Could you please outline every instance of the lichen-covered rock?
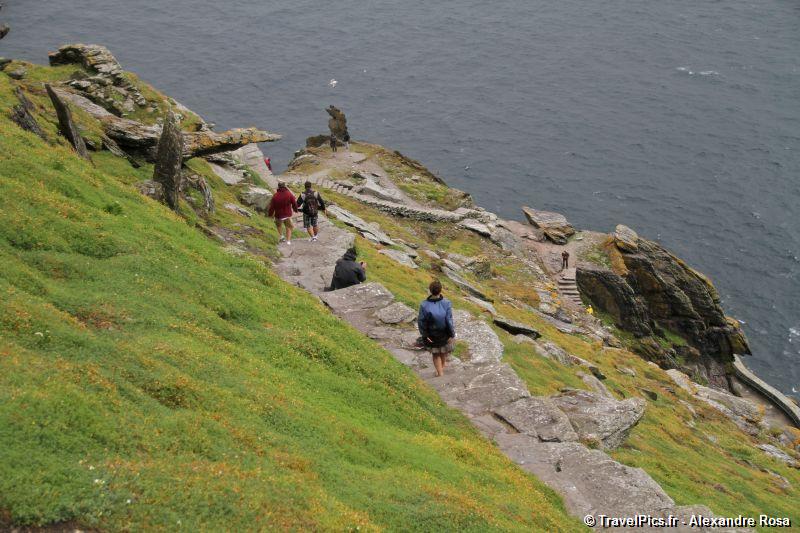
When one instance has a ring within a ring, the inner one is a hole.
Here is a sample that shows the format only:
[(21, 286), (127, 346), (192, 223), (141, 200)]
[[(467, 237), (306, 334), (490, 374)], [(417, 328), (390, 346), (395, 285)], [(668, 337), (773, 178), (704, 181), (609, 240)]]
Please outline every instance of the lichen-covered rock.
[(412, 323), (416, 316), (416, 312), (406, 305), (400, 302), (396, 302), (380, 310), (376, 313), (376, 317), (382, 322), (388, 324)]
[(383, 187), (374, 180), (368, 178), (360, 185), (354, 188), (354, 191), (360, 194), (374, 197), (379, 199), (401, 203), (405, 202), (405, 197), (400, 191)]
[(458, 371), (448, 371), (442, 377), (429, 379), (429, 383), (449, 406), (459, 409), (469, 415), (478, 415), (490, 412), (504, 405), (529, 396), (527, 388), (511, 367), (504, 363), (487, 364), (466, 366)]
[(181, 169), (183, 160), (183, 138), (174, 113), (169, 113), (166, 118), (160, 139), (158, 143), (153, 175), (153, 180), (161, 184), (163, 188), (165, 201), (173, 210), (177, 210), (182, 181)]
[(491, 303), (491, 299), (479, 288), (465, 279), (454, 270), (446, 266), (443, 266), (442, 271), (453, 283), (466, 292), (471, 295)]
[(615, 245), (621, 250), (627, 252), (634, 252), (638, 251), (638, 241), (639, 237), (635, 231), (624, 225), (620, 224), (616, 226), (613, 236)]
[(409, 268), (413, 269), (417, 269), (418, 267), (411, 257), (405, 253), (399, 250), (391, 249), (383, 249), (379, 251), (379, 253), (388, 257), (389, 257), (398, 263)]
[(485, 224), (477, 220), (473, 219), (465, 219), (458, 223), (460, 227), (470, 230), (482, 236), (486, 237), (490, 237), (492, 234), (492, 230)]
[(469, 312), (462, 310), (457, 310), (453, 312), (457, 340), (467, 343), (469, 355), (468, 364), (482, 364), (499, 362), (503, 354), (503, 346), (496, 334), (488, 324), (481, 320), (472, 316)]
[(64, 137), (68, 140), (80, 157), (90, 160), (89, 154), (81, 134), (73, 120), (71, 112), (68, 106), (53, 89), (50, 84), (45, 84), (46, 90), (56, 111), (57, 116), (59, 123), (59, 129)]
[(520, 334), (528, 336), (534, 339), (540, 338), (541, 334), (534, 328), (525, 324), (499, 316), (494, 316), (493, 320), (496, 325), (502, 329), (514, 335)]
[(328, 212), (340, 221), (347, 225), (352, 227), (359, 231), (364, 237), (384, 245), (392, 246), (396, 244), (391, 238), (382, 231), (378, 225), (368, 223), (356, 215), (336, 205), (330, 205), (326, 207)]
[(646, 402), (641, 398), (629, 398), (620, 402), (599, 393), (579, 390), (569, 390), (552, 398), (555, 405), (566, 414), (575, 430), (581, 439), (596, 440), (600, 442), (604, 448), (613, 448), (619, 446), (623, 441), (632, 427), (640, 420), (644, 413)]

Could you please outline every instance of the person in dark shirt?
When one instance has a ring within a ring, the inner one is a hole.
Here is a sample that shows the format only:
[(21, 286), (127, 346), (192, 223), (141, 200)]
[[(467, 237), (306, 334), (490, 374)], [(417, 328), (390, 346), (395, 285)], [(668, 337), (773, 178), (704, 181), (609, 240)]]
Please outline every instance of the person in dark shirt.
[(568, 269), (569, 259), (570, 254), (566, 251), (566, 250), (562, 252), (562, 270)]
[(356, 262), (357, 253), (354, 247), (347, 250), (345, 253), (336, 263), (330, 289), (335, 290), (342, 289), (354, 285), (362, 283), (366, 280), (366, 262)]
[(305, 181), (305, 191), (301, 193), (298, 199), (298, 206), (303, 214), (303, 225), (311, 238), (312, 242), (316, 241), (319, 232), (318, 225), (318, 213), (321, 209), (324, 213), (327, 209), (324, 201), (320, 194), (312, 189), (312, 183), (309, 181)]

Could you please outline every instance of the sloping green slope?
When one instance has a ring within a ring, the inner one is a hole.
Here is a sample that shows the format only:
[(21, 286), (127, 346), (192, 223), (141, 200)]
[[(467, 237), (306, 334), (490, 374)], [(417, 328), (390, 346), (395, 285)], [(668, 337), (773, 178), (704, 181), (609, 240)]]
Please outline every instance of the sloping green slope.
[[(312, 297), (283, 283), (259, 260), (229, 254), (181, 217), (136, 192), (132, 184), (150, 177), (151, 165), (137, 170), (106, 152), (93, 154), (95, 166), (78, 159), (65, 145), (50, 146), (11, 123), (4, 111), (0, 116), (0, 525), (70, 522), (100, 529), (168, 529), (241, 530), (287, 528), (348, 529), (576, 529), (555, 495), (514, 466), (387, 353), (331, 315)], [(11, 79), (0, 73), (0, 103), (5, 111), (14, 102)], [(44, 99), (34, 96), (42, 123), (55, 140), (55, 129)], [(31, 73), (41, 79), (48, 68)]]

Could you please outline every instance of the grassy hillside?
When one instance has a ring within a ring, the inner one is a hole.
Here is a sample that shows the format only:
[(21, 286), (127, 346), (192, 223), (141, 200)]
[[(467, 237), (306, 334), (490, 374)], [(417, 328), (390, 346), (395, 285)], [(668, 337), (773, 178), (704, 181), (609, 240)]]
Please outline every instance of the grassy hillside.
[[(45, 78), (65, 76), (66, 70), (29, 66), (29, 79), (21, 83), (39, 109), (37, 116), (56, 145), (50, 146), (0, 114), (0, 524), (38, 525), (65, 522), (98, 529), (227, 530), (275, 529), (574, 530), (579, 523), (567, 517), (558, 498), (535, 479), (520, 471), (385, 351), (331, 315), (311, 296), (280, 281), (260, 259), (230, 254), (195, 228), (196, 224), (232, 227), (243, 220), (223, 210), (205, 221), (188, 209), (179, 215), (140, 195), (133, 185), (151, 176), (150, 164), (137, 170), (106, 152), (93, 153), (94, 166), (77, 158), (56, 136), (55, 120), (38, 83)], [(269, 256), (276, 240), (264, 219), (247, 219), (253, 228), (247, 244)], [(191, 168), (209, 177), (219, 206), (233, 199), (233, 192), (208, 174), (204, 163), (193, 160)], [(16, 102), (11, 89), (17, 83), (0, 73), (0, 105), (5, 111)], [(88, 135), (97, 129), (83, 114), (77, 114)]]

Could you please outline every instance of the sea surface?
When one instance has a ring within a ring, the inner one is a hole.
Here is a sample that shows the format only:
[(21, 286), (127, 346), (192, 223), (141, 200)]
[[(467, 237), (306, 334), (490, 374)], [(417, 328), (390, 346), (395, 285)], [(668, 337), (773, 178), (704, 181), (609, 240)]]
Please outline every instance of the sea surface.
[(472, 193), (478, 203), (505, 217), (521, 219), (521, 204), (562, 212), (578, 227), (607, 231), (624, 222), (645, 237), (658, 241), (714, 280), (729, 314), (743, 321), (754, 353), (745, 363), (787, 394), (800, 391), (800, 3), (784, 0), (545, 1), (541, 0), (451, 1), (440, 2), (367, 0), (269, 2), (262, 0), (74, 0), (70, 2), (6, 0), (0, 18), (12, 31), (0, 44), (0, 55), (46, 63), (47, 52), (72, 41), (107, 45), (124, 66), (221, 127), (254, 125), (284, 134), (284, 141), (264, 147), (280, 170), (309, 135), (326, 132), (326, 105), (335, 104), (346, 112), (352, 137), (393, 147), (423, 162), (452, 185)]

